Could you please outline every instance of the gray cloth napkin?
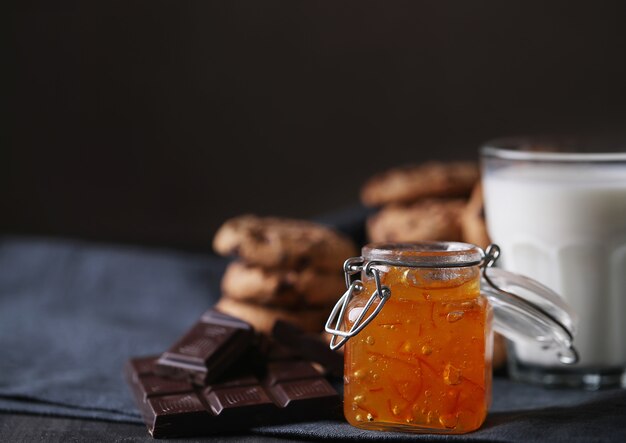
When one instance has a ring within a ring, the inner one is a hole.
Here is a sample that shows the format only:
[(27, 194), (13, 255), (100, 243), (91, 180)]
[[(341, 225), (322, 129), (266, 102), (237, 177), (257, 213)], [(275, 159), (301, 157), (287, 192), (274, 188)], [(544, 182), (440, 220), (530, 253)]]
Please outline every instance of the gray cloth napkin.
[[(226, 262), (216, 257), (170, 251), (106, 246), (79, 242), (6, 237), (0, 241), (0, 410), (140, 423), (141, 419), (121, 374), (124, 361), (133, 356), (160, 353), (182, 334), (219, 296), (219, 282)], [(514, 441), (548, 440), (553, 441), (626, 441), (626, 392), (621, 390), (593, 392), (570, 390), (551, 390), (514, 383), (505, 378), (496, 378), (494, 382), (494, 400), (488, 420), (480, 431), (462, 436), (418, 436), (406, 434), (360, 431), (341, 421), (326, 421), (256, 428), (251, 432), (264, 435), (335, 440), (386, 439), (408, 440), (435, 439)]]

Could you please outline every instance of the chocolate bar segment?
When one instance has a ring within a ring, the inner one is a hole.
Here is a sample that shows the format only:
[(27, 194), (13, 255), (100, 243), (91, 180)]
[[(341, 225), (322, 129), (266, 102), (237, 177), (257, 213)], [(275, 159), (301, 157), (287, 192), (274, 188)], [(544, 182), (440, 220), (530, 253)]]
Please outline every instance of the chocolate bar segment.
[(280, 362), (275, 364), (279, 368), (268, 369), (266, 382), (267, 388), (275, 403), (285, 411), (285, 420), (294, 421), (311, 418), (315, 413), (326, 410), (331, 417), (336, 409), (335, 401), (328, 401), (338, 394), (335, 389), (317, 372), (310, 363), (302, 361), (294, 362)]
[(158, 359), (157, 374), (164, 376), (188, 380), (193, 383), (202, 385), (214, 380), (247, 350), (254, 336), (254, 331), (250, 325), (238, 319), (210, 309), (201, 318), (190, 330)]
[(265, 390), (261, 385), (253, 385), (251, 386), (243, 386), (211, 390), (205, 397), (213, 413), (224, 419), (246, 420), (246, 415), (250, 414), (256, 416), (262, 415), (263, 416), (269, 415), (275, 408), (274, 403)]
[(289, 408), (307, 409), (311, 407), (312, 400), (319, 399), (319, 403), (317, 407), (323, 407), (328, 397), (333, 395), (336, 391), (325, 379), (318, 377), (318, 378), (288, 381), (279, 383), (274, 386), (269, 387), (271, 394), (279, 406), (284, 408), (291, 407)]
[[(126, 366), (125, 374), (149, 432), (154, 438), (169, 437), (198, 436), (227, 432), (237, 432), (263, 424), (275, 424), (298, 420), (312, 420), (339, 415), (340, 401), (337, 391), (308, 363), (299, 361), (275, 365), (265, 371), (266, 377), (260, 381), (255, 374), (231, 375), (228, 379), (203, 387), (182, 381), (169, 379), (155, 374), (158, 356), (131, 360)], [(152, 371), (148, 370), (151, 363)]]
[(275, 341), (290, 349), (300, 358), (318, 363), (324, 368), (326, 372), (335, 377), (343, 377), (344, 358), (342, 354), (330, 350), (328, 344), (323, 341), (319, 335), (314, 335), (306, 332), (294, 325), (290, 323), (278, 320), (275, 324), (272, 331), (272, 336)]
[(296, 379), (309, 379), (319, 377), (319, 372), (308, 362), (300, 360), (294, 361), (276, 361), (268, 363), (267, 368), (266, 383), (270, 386), (282, 381), (288, 381)]
[(180, 393), (184, 393), (190, 391), (191, 387), (190, 383), (180, 380), (172, 379), (168, 379), (150, 374), (145, 373), (136, 375), (136, 380), (145, 394), (145, 398), (156, 395)]
[(211, 416), (198, 396), (193, 392), (168, 395), (148, 398), (144, 404), (144, 419), (148, 425), (150, 434), (156, 438), (178, 434), (182, 435), (187, 432), (195, 432), (203, 429), (205, 423), (211, 420)]

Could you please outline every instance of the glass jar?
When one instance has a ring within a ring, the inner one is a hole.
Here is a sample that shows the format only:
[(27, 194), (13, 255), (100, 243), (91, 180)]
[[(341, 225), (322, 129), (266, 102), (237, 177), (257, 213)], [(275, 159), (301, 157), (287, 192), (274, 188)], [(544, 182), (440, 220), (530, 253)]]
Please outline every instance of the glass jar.
[[(332, 311), (325, 329), (334, 335), (330, 348), (345, 345), (344, 388), (344, 415), (351, 425), (364, 429), (440, 433), (465, 433), (479, 428), (486, 418), (491, 396), (493, 328), (494, 307), (501, 320), (495, 322), (508, 337), (519, 336), (533, 341), (543, 339), (541, 346), (557, 348), (565, 360), (575, 361), (570, 331), (557, 317), (571, 320), (566, 307), (553, 304), (555, 294), (541, 295), (546, 288), (536, 287), (528, 281), (520, 283), (537, 296), (548, 301), (549, 309), (545, 309), (503, 289), (494, 283), (493, 279), (499, 280), (499, 285), (520, 281), (516, 276), (497, 273), (490, 278), (483, 271), (497, 260), (497, 247), (486, 253), (475, 245), (451, 242), (429, 242), (412, 244), (375, 244), (364, 246), (361, 257), (348, 259), (344, 267), (348, 289)], [(352, 281), (351, 275), (361, 273), (361, 279)]]

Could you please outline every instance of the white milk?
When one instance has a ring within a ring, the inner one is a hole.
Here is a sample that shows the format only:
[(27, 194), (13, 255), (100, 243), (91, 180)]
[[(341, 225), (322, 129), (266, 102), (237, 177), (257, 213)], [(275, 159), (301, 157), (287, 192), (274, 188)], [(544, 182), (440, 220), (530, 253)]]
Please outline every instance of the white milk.
[[(543, 283), (564, 297), (578, 315), (578, 326), (574, 342), (581, 356), (577, 369), (594, 369), (626, 367), (626, 165), (555, 164), (527, 164), (491, 171), (484, 178), (485, 207), (489, 233), (493, 242), (499, 245), (502, 251), (500, 265), (505, 269), (531, 277)], [(560, 366), (552, 352), (538, 350), (534, 347), (516, 345), (516, 353), (520, 362), (544, 366)]]

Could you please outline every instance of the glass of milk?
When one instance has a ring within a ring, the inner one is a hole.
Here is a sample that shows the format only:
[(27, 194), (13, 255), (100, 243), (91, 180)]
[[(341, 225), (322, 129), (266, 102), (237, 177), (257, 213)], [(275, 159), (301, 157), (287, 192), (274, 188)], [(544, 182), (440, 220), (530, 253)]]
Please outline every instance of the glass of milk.
[(507, 139), (488, 143), (481, 151), (486, 220), (488, 231), (493, 242), (499, 245), (502, 251), (500, 266), (507, 270), (528, 276), (541, 282), (565, 298), (578, 316), (578, 328), (573, 339), (580, 355), (580, 363), (571, 367), (562, 366), (550, 351), (509, 342), (509, 370), (513, 378), (547, 385), (584, 387), (595, 389), (606, 386), (626, 386), (626, 142), (612, 144), (609, 150), (595, 140)]

